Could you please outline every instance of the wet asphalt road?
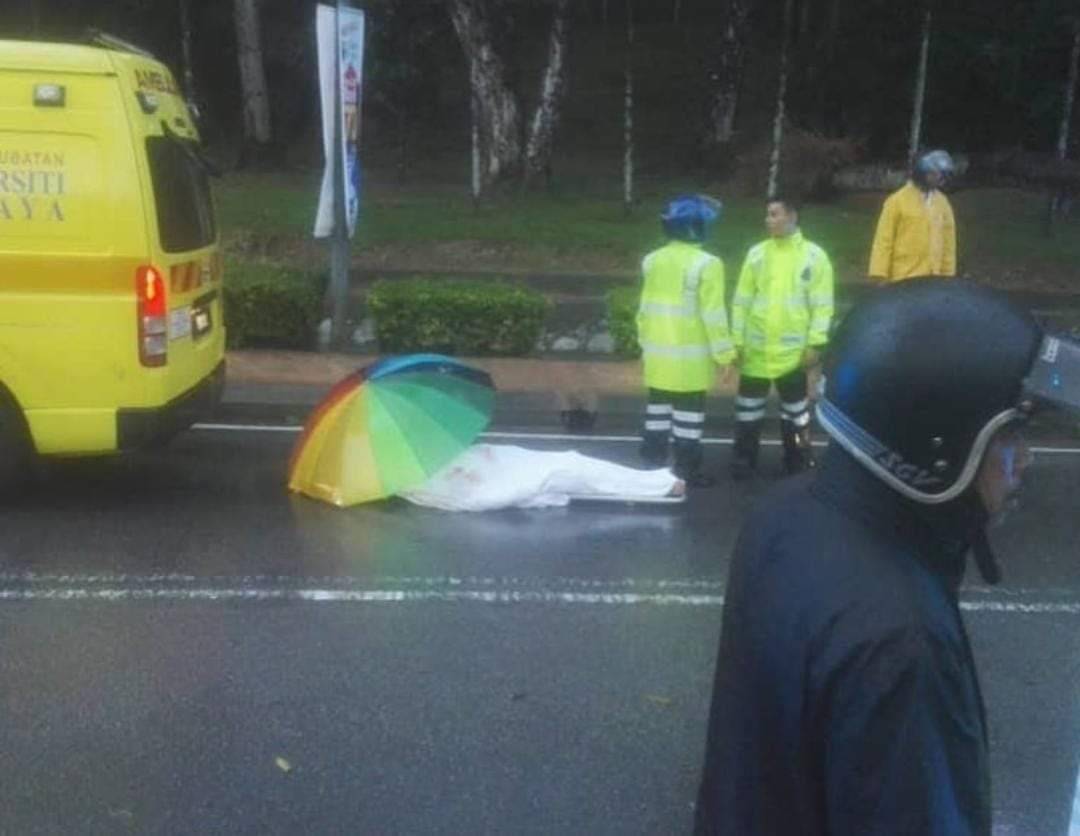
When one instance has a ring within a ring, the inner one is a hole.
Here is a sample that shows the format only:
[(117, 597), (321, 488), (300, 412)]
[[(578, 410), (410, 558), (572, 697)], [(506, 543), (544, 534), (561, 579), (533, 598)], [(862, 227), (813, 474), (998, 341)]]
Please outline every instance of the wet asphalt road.
[[(51, 464), (24, 498), (0, 512), (0, 692), (6, 719), (0, 734), (0, 833), (675, 833), (688, 831), (701, 751), (727, 559), (741, 515), (760, 488), (736, 492), (726, 485), (696, 494), (684, 508), (600, 505), (551, 511), (448, 515), (395, 502), (343, 511), (286, 495), (282, 487), (292, 433), (196, 431), (166, 450), (125, 459)], [(1080, 520), (1080, 454), (1040, 455), (1026, 509), (995, 535), (1008, 573), (1005, 590), (969, 586), (963, 595), (990, 711), (998, 834), (1058, 834), (1068, 832), (1080, 746)], [(631, 444), (577, 444), (584, 452), (633, 463)], [(711, 447), (711, 462), (719, 467), (727, 450)], [(527, 446), (570, 446), (568, 442), (531, 442)]]

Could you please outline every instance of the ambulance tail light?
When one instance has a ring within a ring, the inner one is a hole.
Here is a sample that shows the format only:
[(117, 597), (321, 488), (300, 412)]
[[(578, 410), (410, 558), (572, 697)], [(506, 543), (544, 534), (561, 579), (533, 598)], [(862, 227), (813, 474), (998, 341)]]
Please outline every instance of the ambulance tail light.
[(136, 288), (139, 354), (142, 365), (148, 367), (161, 367), (167, 364), (168, 333), (167, 303), (164, 278), (153, 266), (140, 266), (136, 272)]

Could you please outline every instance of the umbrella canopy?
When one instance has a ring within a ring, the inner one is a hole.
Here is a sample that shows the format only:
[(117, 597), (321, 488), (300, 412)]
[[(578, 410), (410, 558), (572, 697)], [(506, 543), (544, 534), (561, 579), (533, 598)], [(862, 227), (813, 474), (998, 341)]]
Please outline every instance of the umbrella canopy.
[(342, 507), (378, 499), (421, 485), (466, 449), (487, 426), (494, 406), (494, 387), (489, 374), (440, 355), (420, 354), (385, 359), (346, 377), (331, 390), (309, 419), (293, 453), (289, 470), (289, 489)]

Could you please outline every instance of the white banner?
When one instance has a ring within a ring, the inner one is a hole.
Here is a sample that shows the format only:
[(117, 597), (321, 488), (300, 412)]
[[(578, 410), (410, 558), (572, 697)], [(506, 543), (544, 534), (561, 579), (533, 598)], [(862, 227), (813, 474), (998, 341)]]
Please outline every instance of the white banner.
[[(361, 100), (365, 22), (364, 11), (345, 7), (341, 12), (340, 28), (337, 24), (337, 11), (334, 6), (318, 5), (316, 23), (324, 147), (326, 161), (314, 229), (314, 237), (329, 237), (334, 229), (333, 193), (334, 161), (333, 151), (335, 107), (334, 96), (340, 94), (344, 128), (342, 137), (347, 221), (349, 238), (355, 233), (360, 203), (360, 166), (358, 142), (360, 131)], [(337, 35), (340, 60), (340, 78), (335, 77), (335, 41)]]

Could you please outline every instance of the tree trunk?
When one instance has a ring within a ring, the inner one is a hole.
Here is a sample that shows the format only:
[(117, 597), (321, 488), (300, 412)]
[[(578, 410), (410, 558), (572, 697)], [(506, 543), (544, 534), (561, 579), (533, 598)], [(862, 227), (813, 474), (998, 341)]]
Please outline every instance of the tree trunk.
[(192, 35), (190, 15), (190, 0), (179, 0), (179, 11), (181, 31), (182, 74), (184, 91), (187, 101), (198, 108), (198, 101), (195, 87), (191, 47)]
[(909, 140), (908, 159), (909, 168), (913, 166), (921, 140), (927, 71), (932, 21), (932, 0), (928, 0), (926, 4), (923, 22), (919, 63), (917, 68), (914, 99)]
[(843, 81), (840, 77), (837, 58), (837, 45), (839, 37), (841, 0), (830, 0), (829, 13), (821, 42), (820, 51), (823, 70), (818, 87), (818, 94), (820, 106), (820, 120), (824, 133), (828, 136), (841, 136), (843, 133), (840, 92), (843, 86)]
[(789, 71), (789, 58), (793, 12), (793, 0), (785, 0), (778, 90), (773, 129), (773, 144), (770, 161), (767, 191), (767, 198), (772, 198), (778, 194), (781, 154), (786, 107), (786, 99)]
[(486, 0), (449, 0), (450, 15), (468, 62), (471, 89), (477, 105), (481, 152), (486, 182), (494, 182), (516, 175), (520, 170), (522, 158), (521, 115), (517, 97), (508, 85), (505, 64), (497, 52), (491, 33), (490, 10)]
[(480, 129), (480, 117), (479, 106), (476, 99), (476, 94), (471, 94), (470, 99), (471, 129), (471, 192), (474, 209), (478, 208), (483, 186)]
[(841, 0), (831, 0), (828, 22), (824, 38), (824, 46), (823, 50), (828, 61), (831, 62), (835, 59), (839, 28)]
[(625, 77), (624, 90), (624, 149), (623, 172), (623, 198), (624, 212), (628, 215), (632, 213), (634, 194), (633, 188), (634, 180), (634, 147), (633, 124), (634, 91), (633, 54), (634, 35), (633, 14), (633, 0), (626, 0), (626, 41), (624, 73)]
[(537, 176), (549, 173), (554, 136), (560, 119), (566, 80), (566, 58), (568, 34), (567, 0), (556, 0), (549, 37), (547, 63), (542, 77), (540, 95), (531, 123), (525, 154), (525, 186), (529, 185)]
[(803, 43), (809, 43), (809, 35), (811, 27), (812, 15), (812, 0), (800, 0), (800, 20), (798, 34), (799, 41)]
[(1068, 146), (1071, 130), (1072, 115), (1075, 99), (1075, 92), (1080, 64), (1080, 24), (1074, 24), (1073, 41), (1063, 99), (1063, 108), (1056, 149), (1058, 159), (1063, 161), (1067, 158)]
[[(1073, 27), (1073, 41), (1063, 99), (1062, 115), (1056, 147), (1056, 159), (1063, 164), (1067, 159), (1078, 72), (1080, 68), (1080, 22), (1074, 22)], [(1048, 206), (1045, 232), (1052, 235), (1054, 221), (1063, 214), (1071, 195), (1067, 189), (1059, 188), (1052, 193)]]
[(748, 12), (750, 0), (724, 0), (726, 6), (724, 18), (721, 23), (718, 40), (709, 74), (711, 88), (707, 122), (703, 144), (707, 155), (714, 156), (724, 151), (734, 139), (734, 129), (746, 53), (746, 42), (748, 30)]
[(609, 19), (608, 10), (608, 0), (601, 0), (602, 32), (602, 49), (605, 56), (607, 55), (608, 45), (608, 23)]
[(259, 0), (234, 0), (234, 11), (243, 100), (245, 144), (250, 148), (265, 148), (272, 140), (269, 101), (265, 77), (259, 19)]
[(681, 0), (673, 0), (673, 24), (677, 26), (680, 22), (681, 14), (681, 8), (682, 4)]
[(406, 111), (402, 109), (397, 112), (397, 150), (396, 173), (398, 183), (404, 184), (407, 180), (409, 171), (410, 135), (410, 123)]

